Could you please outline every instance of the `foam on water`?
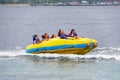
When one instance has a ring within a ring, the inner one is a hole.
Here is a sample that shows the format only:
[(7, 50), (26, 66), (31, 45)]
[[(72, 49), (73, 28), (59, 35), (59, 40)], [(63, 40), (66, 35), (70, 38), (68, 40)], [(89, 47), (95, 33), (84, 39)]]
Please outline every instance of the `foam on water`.
[(19, 50), (17, 47), (17, 50), (4, 51), (0, 51), (0, 56), (1, 58), (5, 57), (3, 58), (10, 57), (14, 57), (27, 56), (25, 57), (29, 56), (33, 57), (36, 56), (40, 58), (41, 59), (62, 59), (60, 58), (64, 59), (68, 58), (66, 59), (85, 60), (87, 59), (88, 60), (94, 60), (92, 59), (97, 60), (95, 59), (99, 60), (103, 59), (101, 60), (105, 59), (120, 60), (120, 48), (107, 47), (103, 47), (101, 48), (97, 48), (93, 50), (87, 54), (86, 55), (82, 55), (68, 54), (52, 54), (48, 53), (44, 54), (30, 54), (26, 53), (24, 49), (19, 48)]

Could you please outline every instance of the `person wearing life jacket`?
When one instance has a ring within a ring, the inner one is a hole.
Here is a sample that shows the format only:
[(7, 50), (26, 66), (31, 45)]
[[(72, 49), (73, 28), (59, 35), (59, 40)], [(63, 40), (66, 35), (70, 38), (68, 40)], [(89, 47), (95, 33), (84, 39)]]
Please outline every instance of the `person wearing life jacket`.
[(65, 34), (63, 30), (60, 29), (58, 32), (58, 36), (62, 39), (67, 39), (67, 35)]
[(39, 36), (38, 35), (34, 35), (33, 38), (33, 44), (39, 44), (40, 42)]
[(41, 36), (43, 40), (48, 40), (49, 38), (49, 36), (46, 32), (45, 34)]
[(77, 37), (78, 39), (77, 34), (75, 29), (72, 29), (68, 36), (71, 37), (73, 37), (77, 39)]

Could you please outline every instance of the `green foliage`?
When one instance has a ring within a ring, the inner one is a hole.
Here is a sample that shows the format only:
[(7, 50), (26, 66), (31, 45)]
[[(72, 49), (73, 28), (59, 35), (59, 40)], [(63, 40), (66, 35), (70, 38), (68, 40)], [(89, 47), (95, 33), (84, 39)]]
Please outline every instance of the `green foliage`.
[[(25, 4), (36, 4), (36, 3), (42, 4), (42, 3), (58, 3), (59, 2), (65, 3), (65, 2), (73, 2), (73, 1), (80, 2), (81, 3), (82, 1), (88, 1), (89, 2), (89, 4), (96, 3), (100, 1), (104, 1), (104, 0), (0, 0), (0, 2), (1, 4), (9, 4), (10, 3), (10, 4), (22, 3), (23, 4), (25, 3)], [(114, 0), (110, 0), (112, 3)], [(109, 1), (109, 0), (106, 0), (106, 1)]]
[(82, 1), (80, 0), (0, 0), (0, 3), (5, 3), (3, 4), (7, 3), (5, 4), (10, 3), (54, 3), (61, 2), (65, 2), (78, 1)]

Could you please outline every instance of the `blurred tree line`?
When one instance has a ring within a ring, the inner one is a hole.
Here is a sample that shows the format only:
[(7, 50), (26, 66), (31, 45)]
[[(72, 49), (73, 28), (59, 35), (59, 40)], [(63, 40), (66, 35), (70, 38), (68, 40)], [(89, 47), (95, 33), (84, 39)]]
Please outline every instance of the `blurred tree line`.
[[(67, 2), (74, 2), (72, 1), (80, 2), (85, 0), (0, 0), (0, 3), (5, 4), (11, 3), (14, 4), (24, 3), (28, 4), (35, 3), (51, 3), (64, 2), (62, 3)], [(87, 0), (85, 1), (91, 2), (100, 1), (98, 0)]]
[(100, 2), (104, 1), (103, 2), (105, 1), (114, 3), (112, 2), (117, 0), (0, 0), (0, 4), (39, 4), (50, 3), (54, 3), (52, 4), (60, 2), (64, 3), (69, 2), (77, 2), (82, 3), (82, 1), (86, 1), (90, 4)]

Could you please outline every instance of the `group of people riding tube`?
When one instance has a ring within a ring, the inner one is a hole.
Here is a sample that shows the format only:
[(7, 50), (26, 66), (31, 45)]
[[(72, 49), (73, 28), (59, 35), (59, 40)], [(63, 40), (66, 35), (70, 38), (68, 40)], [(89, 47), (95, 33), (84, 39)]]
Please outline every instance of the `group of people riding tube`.
[[(68, 35), (64, 33), (65, 32), (61, 29), (59, 29), (58, 33), (58, 37), (59, 37), (62, 39), (67, 39), (67, 37), (73, 37), (77, 39), (78, 39), (77, 34), (75, 29), (72, 29), (70, 33)], [(47, 40), (46, 41), (50, 39), (51, 38), (56, 38), (57, 36), (54, 34), (53, 33), (51, 37), (48, 37), (50, 36), (46, 33), (41, 36), (42, 38), (41, 42), (38, 35), (33, 35), (33, 44), (38, 44), (42, 42), (43, 40)]]

